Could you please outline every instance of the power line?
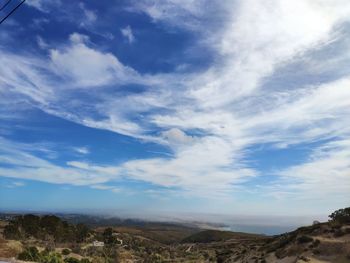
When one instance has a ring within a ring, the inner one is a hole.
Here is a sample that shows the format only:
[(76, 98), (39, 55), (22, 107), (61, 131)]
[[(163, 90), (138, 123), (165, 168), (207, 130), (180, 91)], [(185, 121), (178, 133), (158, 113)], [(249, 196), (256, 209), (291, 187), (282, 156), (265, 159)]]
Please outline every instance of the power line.
[(0, 8), (0, 12), (1, 11), (13, 0), (9, 0)]
[[(13, 13), (27, 0), (23, 0), (13, 9), (0, 21), (0, 25)], [(6, 5), (1, 8), (3, 9), (11, 0), (9, 0), (7, 3), (4, 4)]]

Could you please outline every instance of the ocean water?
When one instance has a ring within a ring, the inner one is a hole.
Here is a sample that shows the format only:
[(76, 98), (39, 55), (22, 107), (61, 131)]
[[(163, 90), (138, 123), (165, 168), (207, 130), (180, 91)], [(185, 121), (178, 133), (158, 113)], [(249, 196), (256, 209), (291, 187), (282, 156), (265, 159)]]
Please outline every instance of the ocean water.
[(269, 225), (242, 225), (236, 224), (238, 225), (230, 225), (227, 229), (227, 230), (235, 232), (241, 232), (258, 234), (271, 235), (276, 235), (281, 234), (292, 231), (298, 228), (300, 226), (289, 226)]

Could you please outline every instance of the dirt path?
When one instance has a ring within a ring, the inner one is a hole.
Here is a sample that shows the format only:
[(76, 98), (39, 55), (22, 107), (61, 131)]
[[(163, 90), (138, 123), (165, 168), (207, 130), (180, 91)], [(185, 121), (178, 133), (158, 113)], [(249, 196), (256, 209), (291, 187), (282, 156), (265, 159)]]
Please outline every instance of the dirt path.
[(308, 257), (308, 261), (305, 261), (300, 259), (295, 263), (306, 263), (304, 262), (313, 263), (333, 263), (329, 261), (324, 261), (313, 258)]

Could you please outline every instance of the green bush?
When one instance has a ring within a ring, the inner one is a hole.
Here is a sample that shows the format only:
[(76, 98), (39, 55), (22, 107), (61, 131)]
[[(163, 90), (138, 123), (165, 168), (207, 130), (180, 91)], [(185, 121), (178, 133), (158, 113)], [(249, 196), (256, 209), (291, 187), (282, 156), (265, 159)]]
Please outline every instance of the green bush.
[(315, 249), (312, 251), (314, 255), (318, 255), (322, 253), (321, 252), (319, 249)]
[(320, 241), (321, 240), (317, 239), (313, 241), (312, 246), (312, 247), (316, 247), (319, 246), (320, 242)]
[(62, 255), (69, 255), (71, 253), (70, 249), (64, 248), (62, 251)]
[(16, 224), (11, 222), (11, 223), (6, 226), (5, 226), (3, 234), (6, 239), (12, 239), (17, 240), (21, 238), (21, 234), (19, 230), (17, 225)]
[(25, 261), (35, 261), (33, 262), (39, 261), (41, 257), (40, 256), (38, 249), (35, 247), (31, 247), (27, 248), (17, 256), (17, 259)]
[(67, 258), (63, 261), (66, 263), (80, 263), (80, 261), (78, 259), (71, 257)]
[(40, 253), (36, 247), (30, 247), (28, 248), (27, 248), (17, 256), (17, 259), (25, 261), (30, 261), (44, 263), (63, 263), (62, 259), (60, 254), (51, 252), (47, 250), (45, 250)]
[(63, 263), (62, 259), (60, 254), (56, 253), (48, 253), (50, 254), (43, 255), (42, 254), (39, 262), (42, 263)]
[(342, 229), (337, 229), (336, 231), (335, 229), (334, 236), (335, 237), (340, 237), (345, 235), (346, 233), (341, 230)]
[(313, 240), (313, 238), (306, 236), (302, 236), (298, 238), (297, 241), (299, 244), (312, 242)]

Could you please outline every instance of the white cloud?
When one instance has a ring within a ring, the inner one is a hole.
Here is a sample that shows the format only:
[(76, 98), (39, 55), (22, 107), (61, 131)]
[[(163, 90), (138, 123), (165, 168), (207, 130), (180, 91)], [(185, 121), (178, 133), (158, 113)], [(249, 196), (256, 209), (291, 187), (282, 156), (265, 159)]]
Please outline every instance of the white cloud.
[(40, 48), (44, 50), (48, 48), (49, 46), (43, 38), (39, 36), (37, 36), (37, 43)]
[(242, 1), (234, 8), (227, 7), (232, 13), (226, 25), (208, 40), (223, 59), (222, 63), (209, 70), (194, 82), (195, 86), (192, 90), (192, 95), (200, 101), (202, 107), (219, 107), (237, 100), (242, 97), (251, 95), (261, 87), (261, 81), (273, 73), (277, 67), (289, 62), (298, 56), (302, 56), (305, 52), (319, 48), (338, 36), (334, 32), (335, 27), (349, 17), (350, 11), (348, 5), (341, 1), (332, 2), (322, 1), (255, 1)]
[(93, 189), (104, 190), (109, 190), (114, 188), (112, 186), (104, 185), (98, 184), (100, 185), (95, 185), (89, 186)]
[(190, 144), (195, 139), (191, 136), (189, 136), (181, 130), (177, 128), (172, 128), (163, 132), (162, 133), (162, 137), (167, 140), (170, 144)]
[(26, 185), (24, 182), (18, 181), (14, 181), (6, 185), (7, 188), (15, 188), (22, 187)]
[(121, 191), (121, 189), (114, 186), (99, 184), (98, 185), (94, 185), (90, 186), (90, 188), (100, 190), (108, 190), (114, 193), (120, 193)]
[(83, 87), (107, 85), (112, 83), (119, 80), (118, 84), (122, 84), (137, 76), (136, 72), (130, 68), (123, 65), (116, 57), (109, 53), (103, 53), (95, 50), (87, 46), (86, 43), (88, 39), (86, 36), (75, 33), (70, 36), (71, 43), (66, 47), (61, 50), (56, 49), (52, 49), (50, 56), (53, 68), (56, 73), (67, 78), (72, 81), (75, 87)]
[(37, 9), (41, 11), (41, 12), (48, 13), (50, 10), (52, 6), (54, 6), (56, 7), (61, 5), (61, 1), (59, 0), (30, 0), (25, 2), (27, 5)]
[(56, 165), (44, 159), (37, 157), (29, 151), (26, 144), (17, 143), (1, 138), (0, 143), (1, 148), (0, 153), (0, 163), (10, 165), (10, 167), (4, 166), (0, 168), (0, 176), (12, 178), (36, 180), (50, 183), (59, 184), (84, 185), (97, 185), (112, 181), (117, 181), (119, 178), (119, 168), (111, 166), (103, 166), (86, 163), (75, 161), (68, 162), (66, 166)]
[(170, 187), (179, 187), (190, 191), (202, 194), (207, 190), (216, 190), (218, 195), (231, 190), (230, 185), (242, 182), (257, 174), (255, 171), (246, 167), (240, 158), (243, 156), (235, 155), (234, 149), (229, 141), (214, 137), (206, 137), (199, 140), (187, 147), (180, 148), (174, 157), (169, 159), (157, 159), (129, 161), (122, 165), (127, 175), (135, 179), (151, 182), (155, 184)]
[(155, 21), (153, 22), (164, 22), (170, 25), (174, 26), (188, 29), (193, 30), (200, 30), (201, 18), (207, 14), (206, 9), (212, 7), (210, 4), (210, 1), (204, 0), (165, 0), (161, 1), (155, 0), (143, 0), (139, 1), (132, 1), (133, 5), (128, 10), (145, 13)]
[(85, 18), (82, 22), (81, 20), (80, 26), (84, 27), (93, 24), (97, 19), (97, 15), (94, 11), (87, 8), (83, 2), (80, 2), (79, 5), (79, 7), (83, 13), (85, 17)]
[(122, 34), (127, 40), (130, 44), (134, 42), (135, 40), (135, 38), (132, 30), (130, 26), (129, 25), (127, 26), (126, 27), (121, 29), (121, 32)]
[(17, 182), (13, 182), (13, 185), (17, 187), (20, 187), (25, 186), (25, 183), (16, 181)]
[[(0, 62), (9, 66), (7, 67), (0, 67), (0, 91), (6, 95), (13, 98), (16, 102), (21, 101), (35, 101), (40, 104), (45, 104), (52, 90), (50, 88), (47, 84), (47, 78), (43, 74), (39, 74), (40, 70), (42, 72), (47, 71), (42, 60), (35, 58), (11, 54), (1, 51)], [(22, 94), (25, 98), (18, 97), (18, 94)]]
[(280, 171), (276, 172), (280, 177), (277, 188), (272, 188), (271, 193), (275, 193), (284, 192), (287, 198), (294, 199), (319, 200), (326, 196), (336, 203), (341, 203), (343, 206), (344, 201), (350, 199), (350, 141), (349, 138), (344, 140), (339, 140), (328, 143), (314, 150), (313, 153), (307, 161), (298, 165), (292, 166)]
[(85, 155), (90, 153), (90, 150), (86, 147), (76, 147), (74, 148), (73, 149), (73, 150), (80, 154), (81, 154)]

